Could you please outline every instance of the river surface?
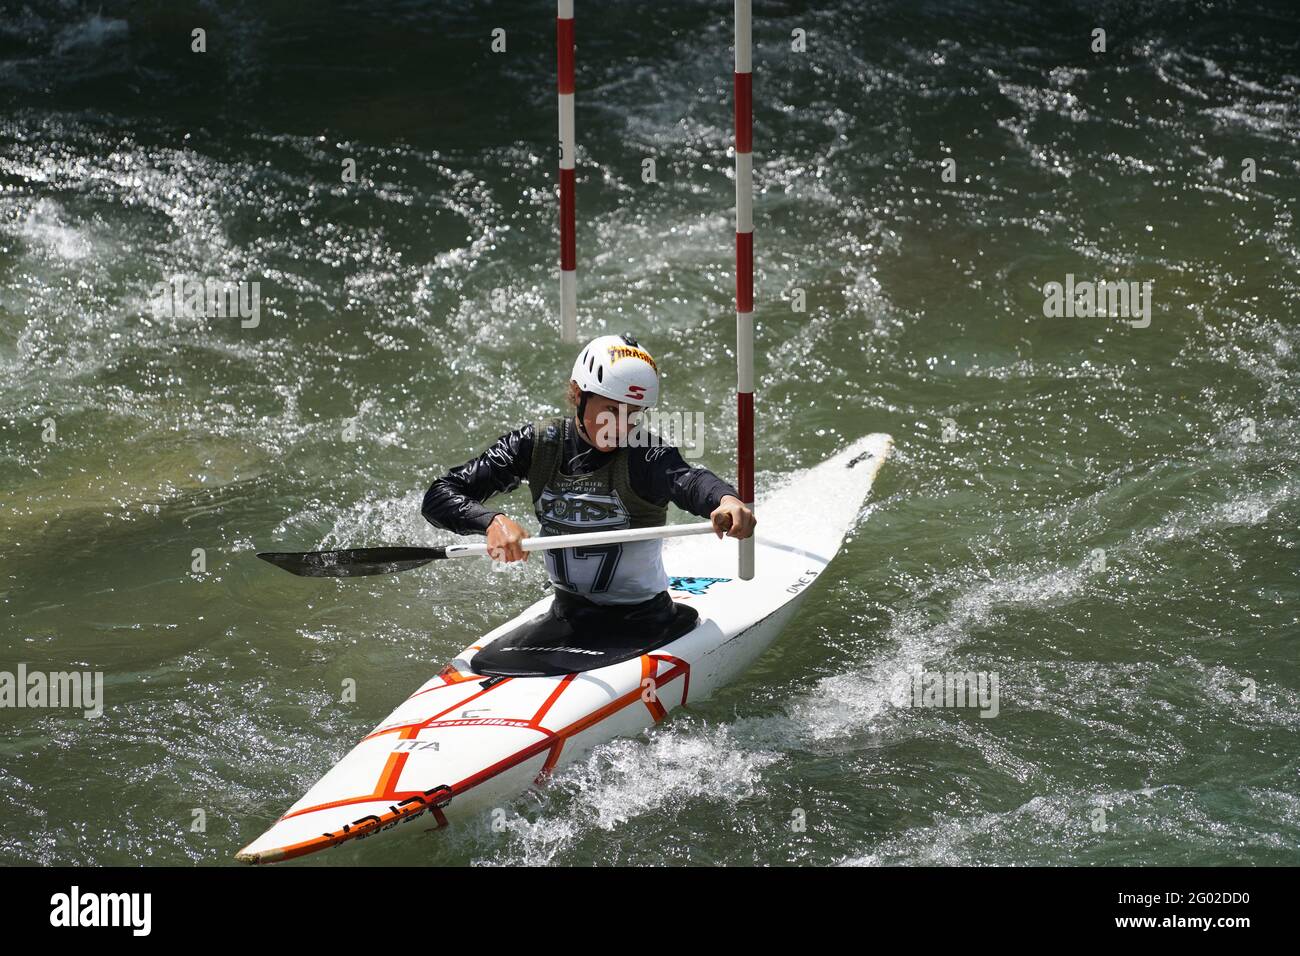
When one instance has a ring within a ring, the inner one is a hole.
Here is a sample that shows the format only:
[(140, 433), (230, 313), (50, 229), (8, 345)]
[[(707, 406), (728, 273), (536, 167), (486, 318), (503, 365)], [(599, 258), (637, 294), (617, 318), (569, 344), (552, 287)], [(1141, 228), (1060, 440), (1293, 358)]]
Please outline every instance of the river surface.
[[(741, 680), (640, 736), (607, 744), (508, 808), (507, 824), (350, 843), (301, 864), (765, 865), (1300, 864), (1300, 10), (1292, 3), (839, 1), (756, 5), (757, 467), (761, 489), (871, 430), (892, 433), (897, 448), (850, 538), (781, 640)], [(106, 712), (92, 721), (73, 709), (0, 709), (0, 864), (224, 864), (462, 647), (541, 596), (541, 564), (498, 574), (471, 560), (353, 581), (296, 579), (254, 559), (255, 550), (453, 541), (418, 514), (427, 483), (527, 419), (559, 410), (574, 351), (558, 341), (553, 5), (539, 3), (31, 0), (0, 5), (0, 671), (102, 671)], [(666, 406), (703, 416), (705, 465), (735, 480), (730, 3), (578, 3), (578, 256), (581, 335), (631, 330), (660, 360)], [(1045, 316), (1044, 285), (1068, 280), (1150, 283), (1149, 316)], [(259, 282), (259, 323), (153, 307), (158, 282)], [(916, 671), (996, 674), (999, 712), (912, 706)], [(502, 506), (532, 523), (523, 489)], [(207, 53), (190, 52), (192, 28), (207, 29)]]

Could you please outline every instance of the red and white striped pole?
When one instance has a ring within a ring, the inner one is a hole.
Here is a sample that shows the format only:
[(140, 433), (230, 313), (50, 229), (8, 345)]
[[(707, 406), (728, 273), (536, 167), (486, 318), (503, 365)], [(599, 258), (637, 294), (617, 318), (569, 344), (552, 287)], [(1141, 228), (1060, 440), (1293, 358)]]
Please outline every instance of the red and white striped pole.
[[(754, 93), (750, 30), (750, 0), (736, 0), (736, 463), (737, 489), (746, 506), (754, 508), (754, 181)], [(754, 577), (754, 537), (740, 541), (740, 580), (747, 581)]]
[[(752, 509), (754, 505), (754, 356), (753, 294), (754, 280), (752, 166), (752, 109), (751, 0), (735, 0), (735, 62), (734, 85), (735, 120), (736, 243), (737, 400), (738, 420), (737, 454), (738, 490), (744, 503)], [(753, 536), (740, 542), (738, 576), (744, 581), (754, 577), (755, 543)]]
[(577, 343), (576, 294), (576, 236), (574, 191), (575, 185), (575, 151), (574, 77), (575, 65), (574, 38), (574, 0), (558, 0), (556, 25), (557, 71), (560, 152), (559, 173), (560, 207), (560, 306), (562, 343)]

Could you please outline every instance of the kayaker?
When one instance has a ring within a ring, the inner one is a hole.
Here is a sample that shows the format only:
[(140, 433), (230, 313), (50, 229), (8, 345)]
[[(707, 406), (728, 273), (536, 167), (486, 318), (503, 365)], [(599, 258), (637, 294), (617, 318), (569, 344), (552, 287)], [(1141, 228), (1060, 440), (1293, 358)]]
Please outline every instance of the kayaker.
[[(520, 545), (530, 534), (503, 511), (485, 507), (482, 502), (527, 482), (543, 535), (664, 526), (669, 502), (711, 522), (718, 537), (747, 538), (753, 533), (757, 519), (739, 498), (735, 488), (705, 468), (688, 465), (677, 448), (664, 444), (636, 423), (642, 410), (658, 402), (659, 376), (653, 357), (629, 334), (600, 336), (578, 354), (567, 390), (574, 416), (527, 424), (502, 436), (486, 451), (434, 481), (424, 496), (421, 513), (432, 525), (461, 534), (485, 534), (494, 559), (511, 562), (529, 557)], [(612, 625), (651, 633), (673, 620), (674, 608), (662, 559), (662, 539), (592, 547), (544, 551), (547, 571), (556, 593), (549, 616), (581, 638), (598, 636)]]

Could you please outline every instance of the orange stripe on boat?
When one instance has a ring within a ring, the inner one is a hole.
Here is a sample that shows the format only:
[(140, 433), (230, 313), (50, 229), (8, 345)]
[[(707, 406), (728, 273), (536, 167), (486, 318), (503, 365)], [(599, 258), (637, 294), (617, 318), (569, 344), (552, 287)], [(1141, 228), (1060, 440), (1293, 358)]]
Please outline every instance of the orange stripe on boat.
[(569, 674), (564, 677), (531, 720), (534, 725), (539, 725), (546, 714), (555, 702), (560, 696), (571, 684), (578, 674)]
[[(386, 799), (392, 797), (393, 788), (407, 760), (408, 752), (390, 754), (376, 787), (375, 796)], [(403, 737), (409, 739), (404, 733)]]
[(408, 724), (396, 725), (375, 731), (363, 738), (362, 743), (375, 737), (396, 731), (405, 731), (411, 728), (419, 729), (424, 727), (448, 713), (482, 696), (497, 687), (503, 686), (514, 678), (506, 678), (501, 681), (477, 692), (446, 708), (442, 711), (423, 721)]

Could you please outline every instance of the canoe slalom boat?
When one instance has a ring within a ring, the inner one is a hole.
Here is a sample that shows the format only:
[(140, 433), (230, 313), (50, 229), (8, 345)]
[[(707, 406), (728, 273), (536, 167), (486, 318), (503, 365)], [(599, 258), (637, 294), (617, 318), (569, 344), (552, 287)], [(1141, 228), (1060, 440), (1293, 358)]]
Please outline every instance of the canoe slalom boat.
[(665, 718), (674, 708), (702, 699), (740, 675), (776, 638), (855, 525), (876, 476), (891, 450), (891, 436), (871, 433), (816, 466), (794, 474), (760, 501), (754, 578), (735, 578), (736, 548), (709, 535), (666, 540), (664, 554), (673, 599), (699, 613), (679, 615), (684, 631), (638, 647), (616, 634), (598, 647), (539, 646), (529, 642), (527, 625), (548, 608), (549, 595), (470, 646), (407, 699), (261, 835), (236, 855), (249, 864), (278, 862), (381, 833), (404, 829), (421, 817), (439, 827), (503, 806), (555, 770), (608, 740), (639, 733)]

